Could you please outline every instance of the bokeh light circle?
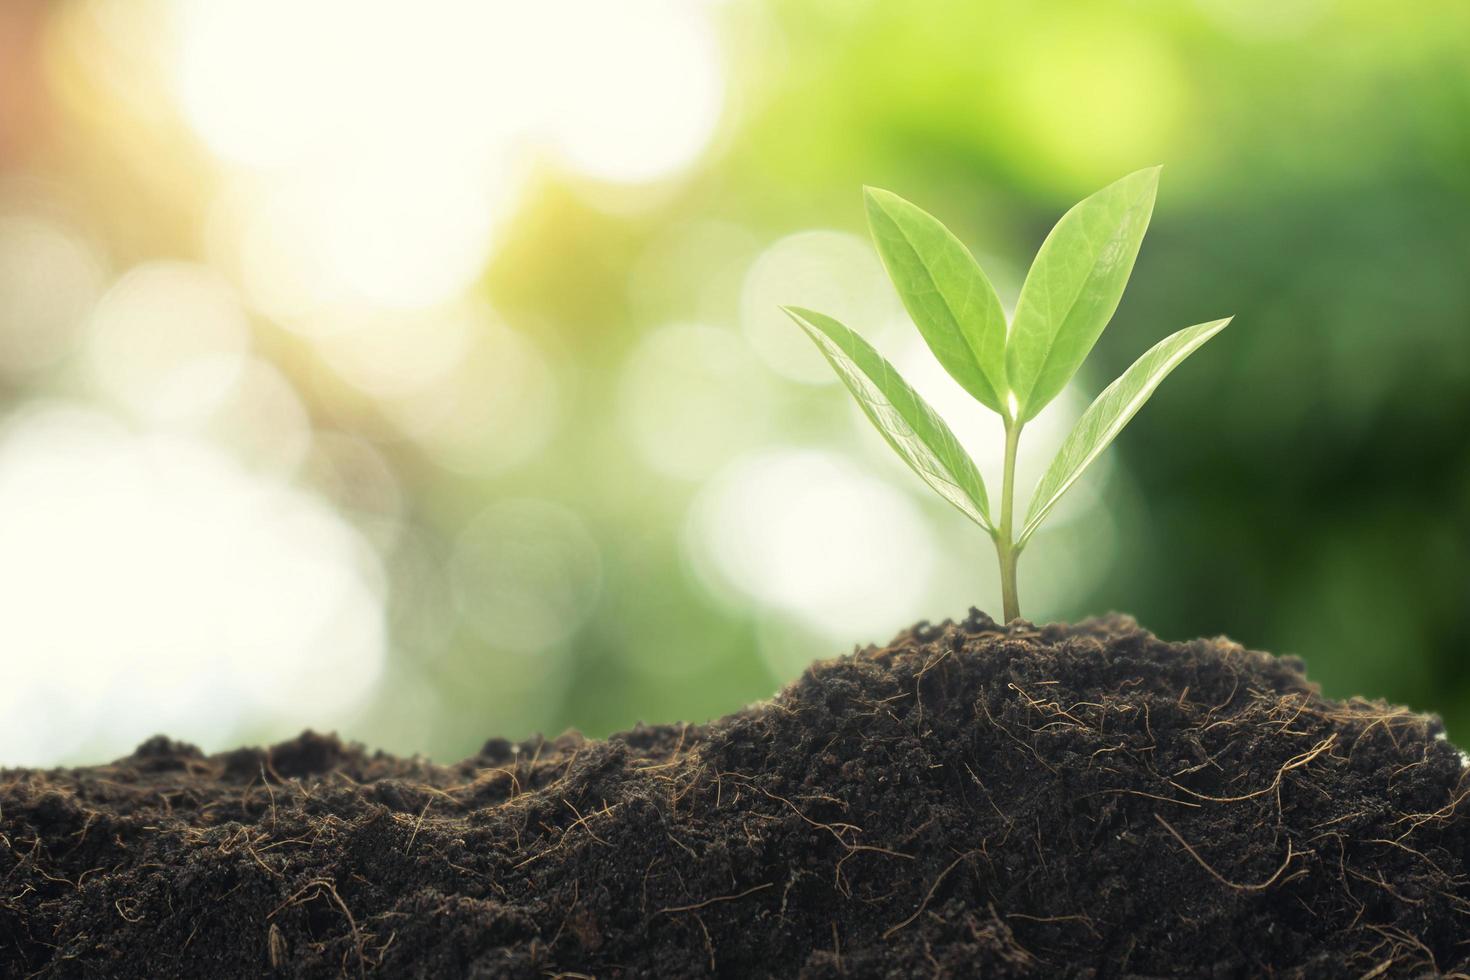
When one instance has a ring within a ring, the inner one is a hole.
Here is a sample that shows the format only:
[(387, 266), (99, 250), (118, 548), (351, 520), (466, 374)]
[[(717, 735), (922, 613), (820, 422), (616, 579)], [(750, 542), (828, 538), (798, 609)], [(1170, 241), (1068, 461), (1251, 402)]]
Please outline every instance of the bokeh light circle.
[(78, 233), (43, 215), (0, 210), (0, 375), (21, 375), (49, 367), (73, 348), (76, 332), (102, 287), (103, 272), (100, 257)]
[(186, 423), (201, 420), (222, 405), (233, 385), (240, 379), (250, 341), (250, 324), (231, 287), (209, 268), (175, 261), (141, 265), (122, 276), (101, 299), (89, 320), (86, 363), (97, 386), (144, 421), (155, 424)]
[(394, 5), (365, 5), (343, 0), (176, 0), (173, 77), (183, 115), (204, 143), (224, 161), (259, 170), (357, 150), (365, 162), (397, 140), (429, 145), (445, 158), (487, 161), (525, 144), (545, 146), (577, 172), (608, 181), (643, 182), (667, 176), (694, 161), (714, 136), (725, 98), (724, 56), (709, 8), (682, 0), (633, 0), (615, 5), (583, 0), (546, 0), (533, 4), (478, 3), (473, 0), (432, 0), (416, 5), (410, 18)]
[(753, 348), (776, 372), (789, 379), (808, 384), (829, 384), (837, 379), (812, 343), (780, 308), (785, 305), (807, 307), (832, 316), (859, 332), (889, 321), (898, 313), (898, 301), (876, 254), (865, 241), (852, 234), (823, 230), (798, 232), (778, 240), (759, 255), (749, 269), (742, 288), (740, 304), (741, 325)]
[(687, 546), (698, 570), (709, 580), (759, 604), (787, 613), (827, 635), (850, 642), (909, 620), (928, 592), (937, 544), (928, 524), (910, 497), (841, 456), (815, 450), (774, 448), (740, 458), (706, 486), (694, 504), (687, 530)]
[(134, 434), (92, 410), (54, 405), (23, 413), (0, 432), (0, 590), (7, 598), (0, 639), (10, 656), (7, 683), (0, 686), (0, 739), (10, 764), (45, 764), (92, 744), (113, 748), (162, 731), (213, 746), (235, 734), (237, 726), (267, 724), (279, 734), (340, 718), (371, 691), (385, 658), (380, 572), (371, 550), (354, 530), (315, 497), (250, 472), (212, 445), (188, 437)]
[(300, 331), (307, 334), (332, 370), (356, 387), (371, 396), (387, 398), (407, 396), (439, 383), (456, 370), (479, 333), (496, 330), (488, 319), (488, 313), (478, 304), (463, 302), (419, 311), (406, 312), (365, 309), (326, 315), (295, 324)]
[(475, 341), (453, 371), (434, 384), (382, 402), (384, 410), (403, 433), (418, 442), (438, 464), (455, 471), (485, 475), (500, 473), (527, 460), (545, 445), (556, 429), (561, 412), (558, 385), (547, 358), (523, 333), (489, 321), (478, 327)]
[(544, 13), (562, 22), (547, 26), (545, 37), (555, 37), (554, 68), (538, 76), (538, 91), (530, 97), (541, 102), (550, 142), (564, 162), (581, 173), (613, 182), (644, 182), (665, 176), (691, 163), (712, 139), (723, 106), (725, 85), (720, 44), (707, 10), (687, 0), (632, 0), (614, 4), (576, 0), (543, 0)]

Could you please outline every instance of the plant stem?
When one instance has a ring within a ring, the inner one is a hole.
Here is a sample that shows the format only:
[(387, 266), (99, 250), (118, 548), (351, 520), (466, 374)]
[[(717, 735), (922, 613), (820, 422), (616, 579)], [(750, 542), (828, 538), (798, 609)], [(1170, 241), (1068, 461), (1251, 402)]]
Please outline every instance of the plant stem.
[(1015, 466), (1019, 439), (1024, 422), (1007, 420), (1005, 424), (1005, 448), (999, 533), (996, 539), (996, 544), (1000, 566), (1003, 608), (1003, 621), (1008, 623), (1020, 617), (1016, 578), (1016, 571), (1020, 548), (1016, 546), (1013, 535), (1013, 517)]

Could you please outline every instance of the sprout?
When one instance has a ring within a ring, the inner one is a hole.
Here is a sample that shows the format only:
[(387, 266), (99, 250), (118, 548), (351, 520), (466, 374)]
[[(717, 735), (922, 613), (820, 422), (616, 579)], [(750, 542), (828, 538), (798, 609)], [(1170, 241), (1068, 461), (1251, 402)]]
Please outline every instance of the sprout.
[(1015, 570), (1020, 553), (1059, 499), (1112, 441), (1164, 379), (1181, 362), (1229, 323), (1230, 317), (1190, 327), (1161, 340), (1107, 387), (1082, 415), (1037, 486), (1019, 529), (1014, 508), (1014, 470), (1021, 431), (1068, 383), (1092, 349), (1120, 301), (1155, 204), (1159, 167), (1132, 173), (1082, 201), (1064, 215), (1044, 241), (1028, 273), (1009, 325), (993, 286), (965, 246), (935, 218), (890, 192), (868, 187), (865, 194), (872, 236), (905, 306), (937, 360), (966, 391), (1001, 418), (1006, 438), (999, 518), (994, 520), (981, 474), (942, 419), (865, 340), (829, 316), (792, 306), (783, 308), (813, 340), (887, 442), (928, 485), (988, 533), (995, 542), (1000, 566), (1005, 621), (1019, 617)]

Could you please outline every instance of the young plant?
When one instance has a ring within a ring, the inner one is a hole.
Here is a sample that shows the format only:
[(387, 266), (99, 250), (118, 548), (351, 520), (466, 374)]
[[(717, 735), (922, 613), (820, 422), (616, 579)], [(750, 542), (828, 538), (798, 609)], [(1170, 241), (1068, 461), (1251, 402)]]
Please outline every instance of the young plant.
[(999, 519), (994, 521), (981, 474), (947, 425), (872, 346), (830, 316), (797, 307), (782, 307), (812, 339), (886, 441), (928, 485), (988, 533), (995, 542), (1000, 566), (1004, 620), (1019, 617), (1016, 572), (1018, 557), (1055, 504), (1110, 443), (1174, 368), (1228, 324), (1230, 317), (1189, 327), (1160, 341), (1110, 384), (1084, 412), (1037, 486), (1018, 531), (1013, 504), (1017, 449), (1024, 426), (1061, 392), (1088, 355), (1118, 305), (1152, 213), (1159, 175), (1158, 167), (1132, 173), (1082, 201), (1064, 215), (1045, 239), (1028, 273), (1009, 324), (992, 284), (964, 245), (932, 216), (890, 192), (865, 188), (867, 214), (876, 246), (905, 306), (937, 360), (966, 391), (1001, 418), (1005, 440)]

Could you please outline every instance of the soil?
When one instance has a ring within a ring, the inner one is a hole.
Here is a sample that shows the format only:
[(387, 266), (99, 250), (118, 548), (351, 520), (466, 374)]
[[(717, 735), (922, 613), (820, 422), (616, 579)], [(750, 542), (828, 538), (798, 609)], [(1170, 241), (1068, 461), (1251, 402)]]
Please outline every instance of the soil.
[(408, 977), (1421, 977), (1470, 972), (1470, 788), (1465, 762), (1433, 718), (1381, 703), (1323, 699), (1297, 660), (1253, 652), (1222, 638), (1171, 645), (1117, 616), (1073, 626), (1000, 626), (975, 612), (964, 624), (918, 625), (887, 645), (816, 665), (772, 700), (710, 724), (642, 727), (606, 739), (490, 740), (477, 755), (449, 767), (386, 755), (310, 733), (278, 746), (210, 755), (160, 736), (112, 765), (68, 770), (0, 772), (0, 975), (7, 977), (403, 976)]

